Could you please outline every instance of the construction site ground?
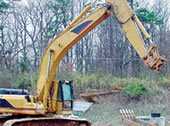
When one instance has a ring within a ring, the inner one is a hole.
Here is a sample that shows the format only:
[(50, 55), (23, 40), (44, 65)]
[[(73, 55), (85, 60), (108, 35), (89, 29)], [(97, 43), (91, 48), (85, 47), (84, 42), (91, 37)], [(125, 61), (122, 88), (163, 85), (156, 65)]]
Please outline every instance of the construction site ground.
[(98, 97), (97, 103), (93, 104), (93, 106), (85, 113), (81, 115), (81, 117), (86, 118), (92, 122), (93, 124), (93, 126), (122, 126), (121, 116), (119, 112), (120, 109), (124, 108), (133, 109), (135, 113), (137, 116), (142, 115), (142, 116), (146, 115), (147, 116), (152, 112), (160, 112), (162, 116), (165, 116), (168, 120), (169, 118), (168, 114), (170, 113), (170, 109), (168, 109), (170, 106), (168, 103), (168, 99), (166, 99), (163, 95), (162, 98), (157, 96), (141, 98), (137, 100), (126, 98), (128, 97), (124, 97), (120, 92), (120, 94), (104, 96)]

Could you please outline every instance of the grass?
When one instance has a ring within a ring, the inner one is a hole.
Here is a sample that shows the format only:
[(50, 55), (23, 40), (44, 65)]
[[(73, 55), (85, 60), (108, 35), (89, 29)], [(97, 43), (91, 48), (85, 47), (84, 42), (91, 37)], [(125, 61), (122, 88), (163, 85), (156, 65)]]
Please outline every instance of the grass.
[[(126, 77), (122, 78), (113, 76), (113, 75), (100, 72), (92, 73), (82, 74), (78, 72), (59, 72), (58, 79), (65, 80), (74, 80), (74, 84), (77, 94), (78, 94), (81, 92), (92, 90), (94, 89), (109, 90), (113, 88), (113, 86), (128, 87), (131, 89), (131, 85), (143, 85), (144, 88), (148, 91), (150, 95), (153, 95), (161, 93), (165, 88), (165, 90), (169, 88), (170, 88), (170, 76), (155, 75), (154, 77), (142, 77), (138, 78), (132, 77)], [(34, 90), (36, 87), (36, 83), (38, 76), (38, 74), (36, 73), (27, 73), (17, 74), (13, 74), (7, 71), (3, 71), (2, 73), (0, 70), (0, 85), (1, 87), (5, 87), (7, 85), (3, 85), (4, 81), (5, 83), (7, 82), (13, 87), (26, 87), (26, 88), (30, 86)]]
[(109, 102), (105, 103), (92, 105), (94, 106), (86, 113), (82, 116), (82, 117), (86, 118), (92, 122), (94, 124), (114, 124), (114, 125), (116, 124), (117, 125), (121, 123), (120, 121), (121, 121), (120, 119), (119, 108), (118, 106), (114, 106), (112, 103), (108, 103)]
[[(148, 100), (144, 101), (145, 100), (140, 101), (133, 103), (135, 102), (130, 102), (126, 103), (118, 101), (113, 101), (111, 100), (107, 101), (104, 97), (102, 101), (102, 102), (98, 104), (94, 104), (88, 111), (81, 116), (82, 117), (87, 119), (91, 121), (94, 125), (97, 124), (103, 124), (103, 125), (104, 126), (104, 124), (111, 124), (113, 126), (122, 126), (121, 116), (119, 112), (120, 109), (123, 108), (133, 109), (136, 115), (139, 116), (149, 116), (151, 112), (158, 112), (162, 115), (166, 117), (168, 117), (169, 114), (170, 116), (169, 105), (169, 104), (162, 102), (161, 104), (147, 101)], [(115, 96), (111, 96), (112, 99)]]
[[(162, 95), (162, 93), (166, 92), (166, 90), (170, 88), (170, 77), (166, 76), (167, 77), (163, 76), (151, 77), (140, 78), (130, 77), (123, 77), (125, 78), (116, 77), (110, 74), (101, 73), (101, 72), (89, 74), (83, 74), (75, 72), (71, 73), (60, 73), (59, 76), (60, 79), (67, 79), (74, 80), (75, 86), (75, 87), (77, 94), (95, 89), (106, 90), (111, 90), (114, 86), (118, 86), (122, 87), (126, 90), (132, 94), (132, 91), (134, 95), (145, 95), (149, 96)], [(136, 87), (135, 85), (139, 85), (141, 86), (136, 86), (139, 88), (134, 88), (134, 90), (132, 90), (132, 87)], [(140, 89), (141, 91), (138, 90)]]
[(121, 117), (119, 111), (122, 108), (127, 108), (132, 109), (135, 111), (136, 115), (150, 115), (151, 112), (159, 112), (163, 115), (167, 117), (170, 113), (169, 109), (170, 103), (169, 104), (170, 96), (168, 89), (170, 86), (170, 78), (168, 77), (163, 76), (159, 76), (151, 78), (146, 77), (144, 78), (123, 78), (115, 77), (109, 74), (98, 73), (92, 74), (87, 74), (83, 75), (79, 73), (72, 73), (70, 76), (67, 72), (67, 76), (71, 77), (71, 79), (75, 80), (77, 89), (83, 91), (85, 91), (95, 89), (103, 89), (101, 90), (110, 89), (116, 85), (121, 86), (129, 92), (133, 94), (134, 95), (141, 95), (140, 99), (134, 101), (134, 100), (124, 96), (122, 93), (118, 96), (110, 96), (109, 98), (105, 97), (100, 99), (100, 103), (98, 104), (94, 104), (87, 112), (82, 115), (81, 116), (81, 117), (86, 118), (92, 122), (94, 126), (101, 125), (110, 124), (114, 126), (121, 126)]

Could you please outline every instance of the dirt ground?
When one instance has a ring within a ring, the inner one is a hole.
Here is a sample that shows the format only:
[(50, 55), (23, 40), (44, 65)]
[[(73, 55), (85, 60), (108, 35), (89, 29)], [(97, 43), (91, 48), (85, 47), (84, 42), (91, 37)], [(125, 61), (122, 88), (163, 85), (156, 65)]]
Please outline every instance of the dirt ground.
[(167, 116), (165, 117), (169, 118), (168, 114), (170, 113), (170, 109), (169, 108), (170, 106), (168, 101), (165, 103), (164, 99), (161, 103), (160, 98), (155, 97), (153, 98), (142, 98), (142, 99), (137, 101), (131, 100), (127, 99), (129, 98), (124, 97), (120, 94), (115, 94), (117, 95), (111, 95), (103, 97), (98, 98), (98, 103), (94, 104), (87, 112), (80, 116), (89, 120), (92, 122), (93, 126), (122, 126), (121, 116), (119, 112), (120, 109), (124, 108), (133, 109), (136, 115), (138, 116), (142, 116), (146, 115), (146, 116), (150, 115), (151, 112), (160, 112), (162, 116)]

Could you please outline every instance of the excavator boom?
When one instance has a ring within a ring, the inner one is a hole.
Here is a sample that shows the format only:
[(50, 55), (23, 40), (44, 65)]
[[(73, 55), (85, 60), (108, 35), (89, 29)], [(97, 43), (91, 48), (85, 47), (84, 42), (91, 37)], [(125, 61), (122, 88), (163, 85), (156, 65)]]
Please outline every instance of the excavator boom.
[[(160, 56), (157, 50), (157, 46), (151, 46), (149, 47), (145, 45), (144, 39), (149, 39), (150, 41), (150, 36), (147, 32), (138, 18), (130, 7), (127, 1), (128, 0), (106, 0), (106, 3), (97, 7), (96, 6), (95, 10), (91, 4), (87, 5), (77, 18), (74, 19), (62, 33), (58, 36), (54, 38), (46, 50), (41, 62), (38, 83), (37, 82), (37, 87), (38, 99), (43, 102), (44, 106), (47, 108), (54, 109), (56, 108), (55, 104), (51, 105), (49, 104), (47, 100), (49, 96), (50, 86), (53, 80), (54, 82), (56, 77), (59, 65), (60, 62), (65, 55), (72, 46), (78, 43), (80, 39), (93, 29), (99, 24), (110, 16), (115, 15), (123, 30), (126, 37), (137, 52), (141, 59), (143, 59), (145, 64), (150, 68), (154, 70), (159, 70), (162, 65), (164, 64), (165, 60), (164, 58)], [(57, 96), (55, 93), (51, 99), (53, 99)], [(51, 110), (54, 111), (56, 110)]]
[[(55, 38), (54, 39), (47, 49), (45, 54), (43, 57), (40, 67), (40, 73), (38, 82), (37, 87), (37, 91), (39, 100), (44, 102), (44, 105), (47, 105), (47, 100), (49, 95), (50, 85), (53, 80), (54, 82), (58, 70), (59, 64), (61, 60), (72, 46), (79, 42), (80, 39), (84, 36), (96, 26), (111, 15), (111, 13), (109, 12), (107, 7), (102, 7), (98, 8), (94, 11), (90, 10), (88, 11), (93, 11), (88, 14), (90, 12), (83, 13), (83, 14), (82, 18), (81, 18), (75, 22), (71, 23), (73, 24), (65, 30), (62, 34)], [(49, 108), (53, 108), (52, 106)]]

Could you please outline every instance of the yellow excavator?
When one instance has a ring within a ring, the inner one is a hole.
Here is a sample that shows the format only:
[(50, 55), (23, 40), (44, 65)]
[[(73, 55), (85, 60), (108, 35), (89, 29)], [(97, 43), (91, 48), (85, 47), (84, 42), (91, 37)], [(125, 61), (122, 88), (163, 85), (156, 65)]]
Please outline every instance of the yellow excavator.
[[(0, 95), (0, 112), (2, 115), (0, 118), (0, 125), (7, 126), (52, 126), (90, 126), (90, 123), (88, 121), (71, 116), (71, 111), (73, 107), (73, 94), (72, 81), (62, 81), (56, 80), (59, 64), (62, 59), (66, 54), (74, 45), (78, 43), (80, 39), (102, 22), (112, 15), (115, 15), (126, 37), (134, 48), (140, 57), (149, 68), (159, 71), (161, 66), (166, 62), (166, 59), (159, 55), (158, 51), (157, 46), (148, 44), (152, 43), (151, 38), (138, 18), (127, 2), (127, 0), (106, 0), (102, 3), (97, 1), (97, 0), (85, 6), (80, 15), (73, 20), (65, 29), (65, 30), (53, 39), (46, 49), (41, 61), (39, 73), (39, 77), (37, 83), (37, 91), (36, 97), (28, 94), (16, 93), (5, 93)], [(145, 44), (144, 40), (149, 40), (149, 43)]]

